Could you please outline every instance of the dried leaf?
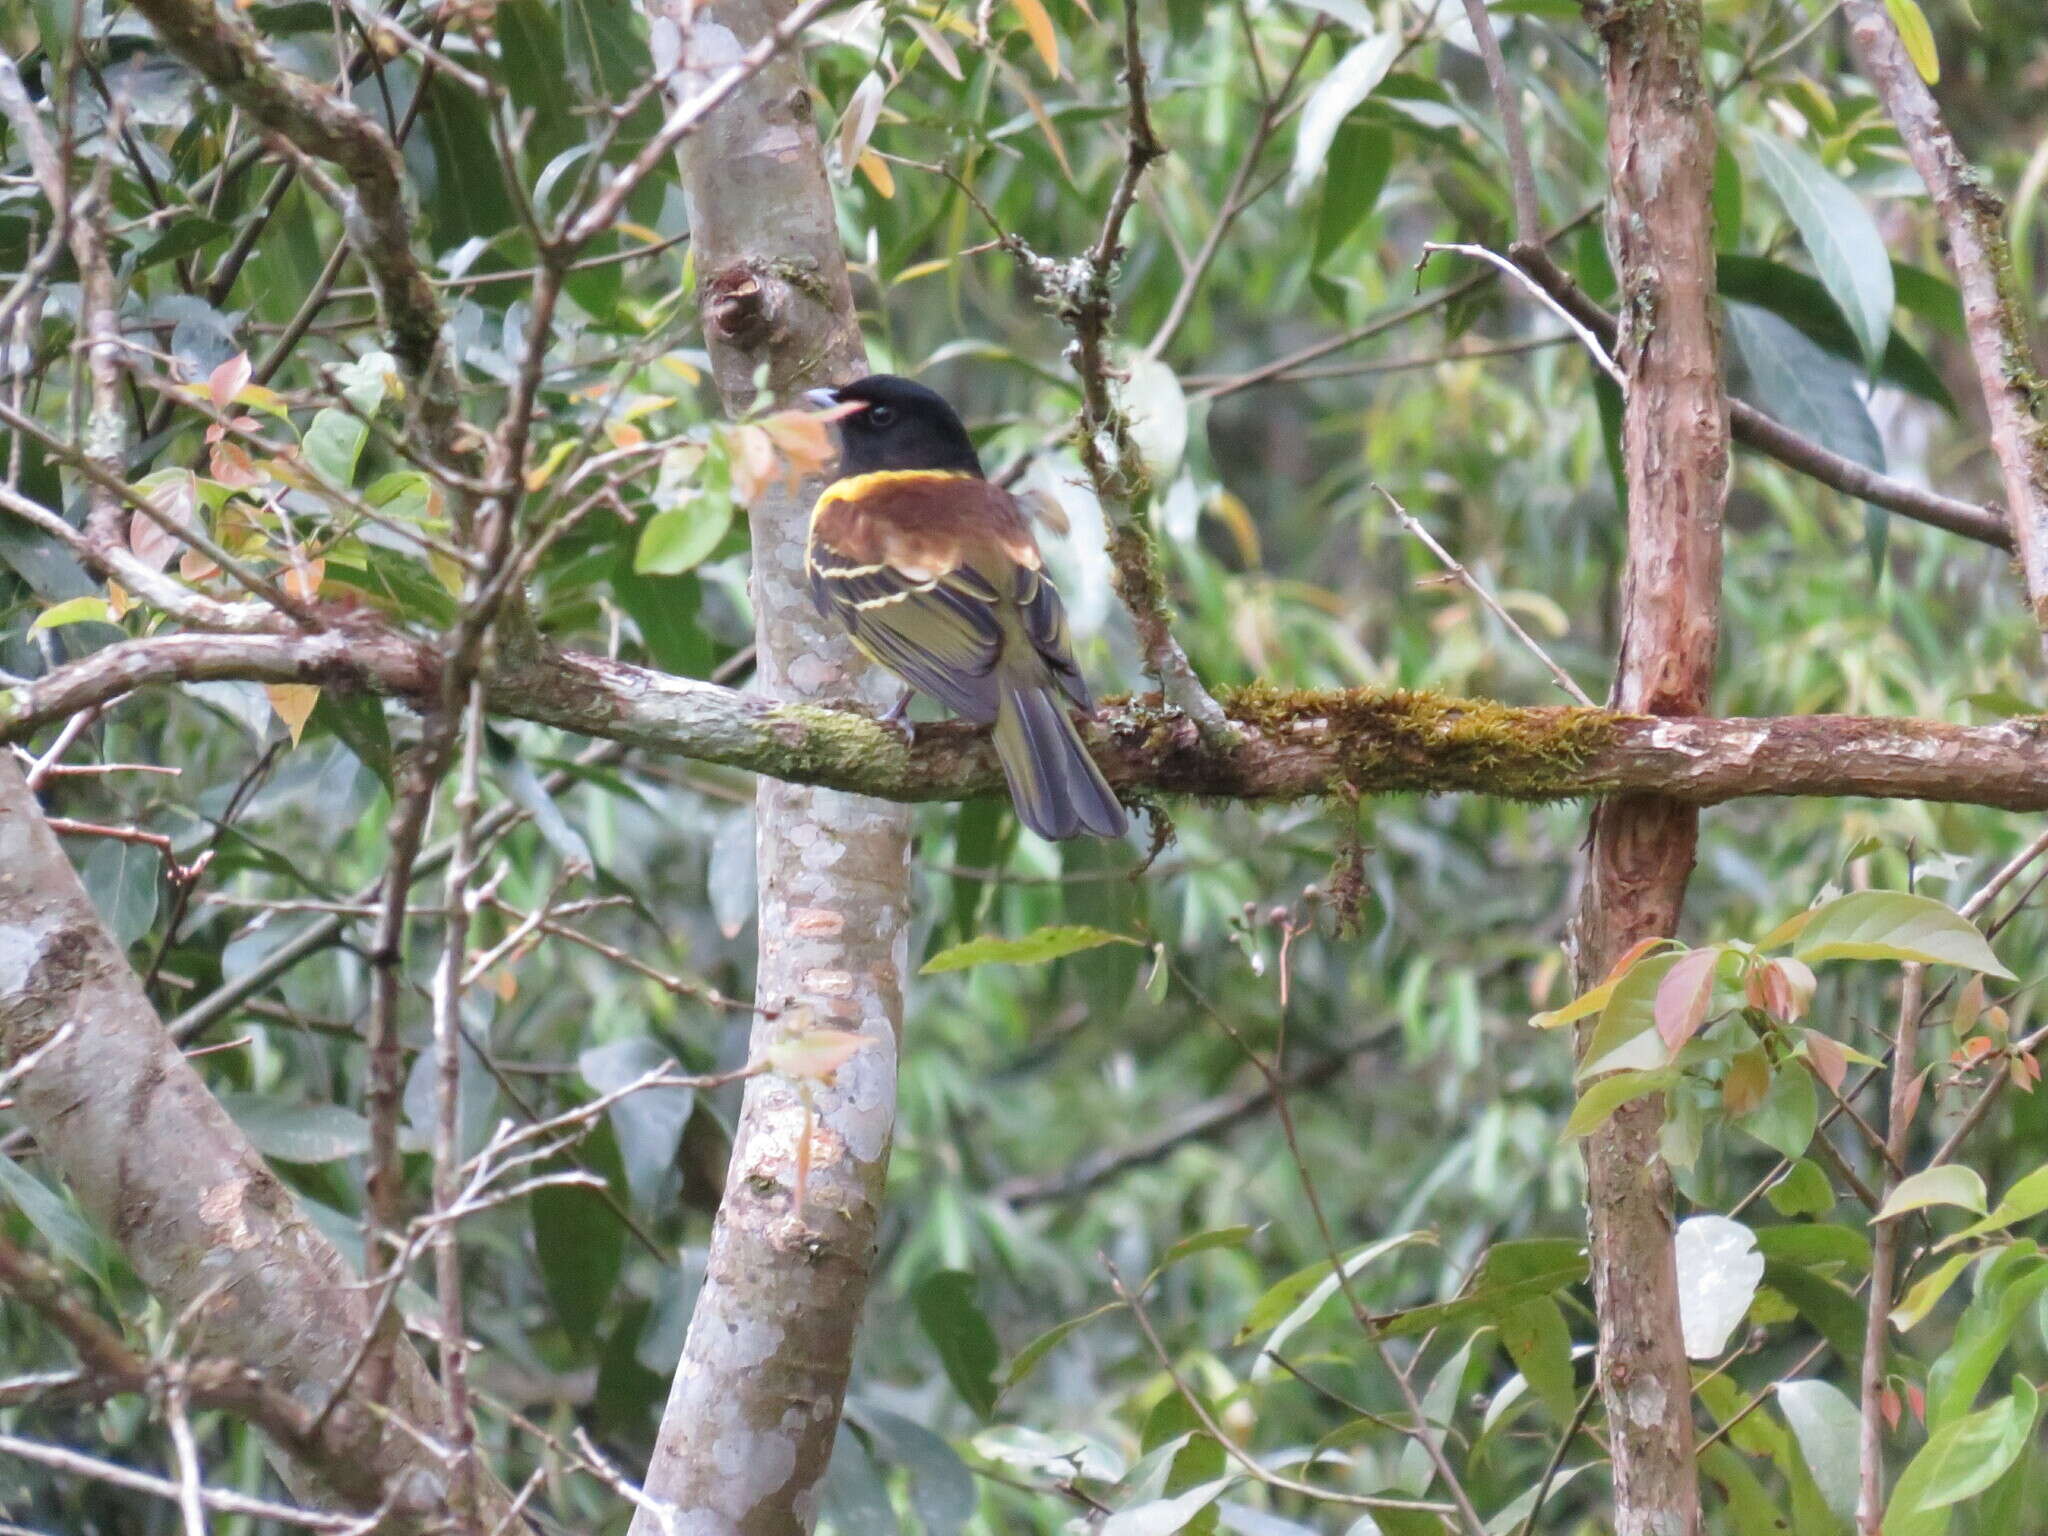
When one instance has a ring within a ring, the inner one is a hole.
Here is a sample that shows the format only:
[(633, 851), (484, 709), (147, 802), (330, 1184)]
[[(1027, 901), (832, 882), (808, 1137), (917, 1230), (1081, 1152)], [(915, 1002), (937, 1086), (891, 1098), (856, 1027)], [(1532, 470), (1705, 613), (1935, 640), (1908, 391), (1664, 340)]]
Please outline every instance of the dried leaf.
[(956, 82), (964, 81), (964, 75), (957, 54), (936, 27), (921, 17), (914, 14), (904, 13), (900, 17), (922, 43), (933, 60)]
[(777, 464), (775, 445), (767, 432), (760, 425), (745, 425), (724, 434), (731, 465), (731, 480), (734, 498), (742, 505), (752, 505), (775, 476)]
[(865, 1036), (846, 1030), (823, 1027), (813, 1027), (769, 1046), (763, 1055), (768, 1067), (778, 1075), (799, 1080), (826, 1081), (869, 1043)]
[(325, 559), (315, 558), (294, 563), (282, 576), (281, 584), (285, 593), (302, 601), (309, 601), (319, 592), (326, 567)]
[(1767, 1056), (1760, 1046), (1736, 1054), (1722, 1083), (1722, 1099), (1724, 1111), (1733, 1118), (1749, 1113), (1761, 1104), (1769, 1088), (1771, 1072)]
[(1039, 55), (1050, 75), (1057, 79), (1061, 74), (1061, 64), (1058, 38), (1050, 15), (1041, 0), (1014, 0), (1015, 7), (1034, 48)]
[(793, 489), (797, 480), (822, 472), (836, 458), (836, 449), (826, 424), (817, 416), (807, 412), (788, 411), (774, 413), (758, 423), (787, 464)]
[[(136, 487), (168, 522), (179, 526), (195, 526), (197, 501), (196, 477), (188, 471), (178, 470), (150, 477)], [(153, 518), (138, 510), (130, 515), (129, 544), (134, 555), (155, 570), (163, 570), (178, 550), (187, 546)]]
[(870, 149), (863, 152), (857, 162), (858, 168), (880, 195), (886, 199), (892, 199), (895, 191), (895, 183), (892, 171), (885, 160), (874, 150)]
[(886, 91), (886, 84), (879, 74), (871, 72), (860, 82), (840, 119), (837, 140), (840, 163), (849, 173), (862, 156), (876, 124)]
[(1982, 974), (1972, 974), (1958, 996), (1951, 1022), (1951, 1028), (1959, 1039), (1969, 1037), (1985, 1007), (1985, 983)]
[(285, 725), (290, 735), (294, 748), (298, 745), (305, 725), (319, 700), (320, 690), (317, 686), (302, 684), (268, 684), (265, 688), (272, 710)]

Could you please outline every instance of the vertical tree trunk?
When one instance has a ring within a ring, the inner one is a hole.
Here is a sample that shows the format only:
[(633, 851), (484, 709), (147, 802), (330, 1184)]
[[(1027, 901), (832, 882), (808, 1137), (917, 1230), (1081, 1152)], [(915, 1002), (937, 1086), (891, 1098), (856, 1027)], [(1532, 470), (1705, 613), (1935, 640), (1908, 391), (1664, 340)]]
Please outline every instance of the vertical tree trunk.
[[(1711, 99), (1701, 72), (1699, 0), (1620, 0), (1594, 11), (1607, 49), (1611, 243), (1622, 291), (1618, 360), (1628, 381), (1622, 440), (1630, 505), (1614, 706), (1646, 714), (1697, 714), (1706, 708), (1714, 662), (1728, 442), (1713, 304), (1711, 181), (1715, 144)], [(1656, 1097), (1627, 1106), (1587, 1142), (1593, 1275), (1600, 1330), (1599, 1373), (1612, 1448), (1617, 1536), (1688, 1536), (1699, 1528), (1690, 1382), (1678, 1315), (1669, 1172), (1657, 1153), (1663, 1101)], [(1696, 848), (1697, 811), (1651, 796), (1628, 796), (1604, 804), (1594, 816), (1584, 891), (1573, 937), (1578, 982), (1594, 985), (1637, 940), (1674, 934)]]
[[(764, 779), (756, 802), (759, 879), (758, 1003), (783, 1015), (756, 1023), (756, 1053), (788, 1027), (791, 1008), (809, 1007), (819, 1024), (858, 1032), (867, 1043), (816, 1097), (805, 1207), (794, 1207), (797, 1151), (808, 1117), (794, 1089), (773, 1077), (750, 1082), (701, 1290), (649, 1472), (646, 1492), (677, 1507), (691, 1536), (785, 1536), (810, 1530), (837, 1426), (867, 1282), (892, 1130), (909, 889), (907, 807)], [(746, 83), (684, 142), (681, 154), (704, 327), (723, 399), (735, 414), (753, 405), (761, 366), (776, 397), (858, 376), (866, 366), (801, 63), (787, 53)], [(776, 697), (882, 706), (895, 692), (814, 612), (801, 567), (812, 485), (796, 495), (773, 489), (751, 511), (760, 691)], [(683, 99), (770, 30), (788, 10), (781, 0), (653, 0), (655, 57), (685, 59), (676, 94)], [(643, 1509), (633, 1536), (658, 1536), (660, 1521)]]
[[(14, 1088), (21, 1120), (99, 1230), (112, 1236), (169, 1315), (186, 1319), (191, 1353), (245, 1362), (314, 1416), (342, 1383), (372, 1318), (366, 1290), (183, 1059), (105, 928), (9, 754), (0, 751), (0, 1071), (39, 1053)], [(446, 1492), (446, 1472), (425, 1441), (342, 1405), (313, 1442), (284, 1448), (282, 1467), (296, 1495), (315, 1505), (374, 1508), (389, 1492), (396, 1502), (387, 1527), (394, 1532), (419, 1529)], [(388, 1407), (427, 1437), (441, 1425), (441, 1395), (415, 1351), (399, 1344)], [(492, 1481), (479, 1494), (486, 1525), (505, 1517), (506, 1496)]]

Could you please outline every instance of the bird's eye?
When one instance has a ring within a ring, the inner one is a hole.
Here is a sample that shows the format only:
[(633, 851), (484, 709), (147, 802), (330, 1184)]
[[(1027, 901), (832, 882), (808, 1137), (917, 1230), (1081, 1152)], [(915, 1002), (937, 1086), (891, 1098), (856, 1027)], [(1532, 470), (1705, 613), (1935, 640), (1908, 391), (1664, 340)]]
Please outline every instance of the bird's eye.
[(894, 408), (885, 404), (878, 404), (870, 407), (867, 413), (868, 420), (873, 426), (885, 428), (893, 424), (897, 414)]

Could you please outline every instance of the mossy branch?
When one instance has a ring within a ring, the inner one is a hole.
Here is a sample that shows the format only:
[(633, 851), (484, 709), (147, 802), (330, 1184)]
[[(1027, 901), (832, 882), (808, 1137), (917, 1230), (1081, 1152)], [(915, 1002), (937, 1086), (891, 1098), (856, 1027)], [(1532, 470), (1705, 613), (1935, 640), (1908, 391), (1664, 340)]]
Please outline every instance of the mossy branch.
[[(1475, 793), (1531, 801), (1653, 792), (1695, 806), (1754, 796), (1863, 796), (1980, 804), (2008, 810), (2048, 810), (2048, 721), (2031, 717), (1976, 728), (1925, 720), (1835, 716), (1735, 719), (1646, 717), (1574, 707), (1528, 707), (1423, 692), (1252, 687), (1226, 693), (1220, 701), (1240, 740), (1213, 746), (1185, 715), (1150, 696), (1108, 704), (1083, 729), (1091, 749), (1121, 793), (1274, 803), (1339, 793)], [(984, 732), (954, 721), (920, 727), (914, 749), (863, 714), (777, 701), (590, 655), (551, 651), (499, 664), (485, 676), (491, 713), (803, 783), (907, 802), (953, 801), (1003, 793), (1001, 771)], [(317, 634), (181, 634), (122, 642), (40, 678), (0, 691), (0, 742), (23, 741), (76, 711), (147, 686), (206, 680), (302, 682), (426, 702), (440, 674), (431, 646), (360, 618)]]

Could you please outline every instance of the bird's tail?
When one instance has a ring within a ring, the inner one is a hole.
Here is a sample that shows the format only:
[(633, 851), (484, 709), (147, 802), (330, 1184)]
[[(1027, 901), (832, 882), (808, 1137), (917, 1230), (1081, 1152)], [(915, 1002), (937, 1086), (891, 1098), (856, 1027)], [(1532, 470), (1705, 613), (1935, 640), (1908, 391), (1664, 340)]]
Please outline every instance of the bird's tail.
[(1102, 837), (1120, 837), (1128, 825), (1122, 806), (1085, 748), (1070, 717), (1050, 685), (1003, 684), (992, 736), (1019, 816), (1026, 826), (1047, 839), (1066, 839), (1084, 830)]

